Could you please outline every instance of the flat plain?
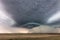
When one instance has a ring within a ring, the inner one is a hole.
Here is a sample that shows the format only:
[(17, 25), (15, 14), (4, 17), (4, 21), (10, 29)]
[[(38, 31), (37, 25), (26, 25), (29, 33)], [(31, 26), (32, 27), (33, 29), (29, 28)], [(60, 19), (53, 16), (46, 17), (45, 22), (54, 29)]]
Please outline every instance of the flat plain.
[(10, 34), (4, 33), (6, 34), (0, 34), (0, 40), (60, 40), (60, 34), (58, 33), (59, 34), (55, 33), (39, 33), (41, 34), (38, 33), (34, 34), (36, 33), (30, 34), (29, 33), (27, 34), (20, 33), (22, 34), (18, 33), (16, 33)]

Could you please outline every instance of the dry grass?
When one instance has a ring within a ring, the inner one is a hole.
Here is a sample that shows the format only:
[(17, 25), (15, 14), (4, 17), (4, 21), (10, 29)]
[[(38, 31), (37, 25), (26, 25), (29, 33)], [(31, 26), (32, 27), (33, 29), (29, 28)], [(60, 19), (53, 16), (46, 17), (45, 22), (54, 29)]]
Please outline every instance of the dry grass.
[(0, 34), (0, 40), (60, 40), (60, 34)]

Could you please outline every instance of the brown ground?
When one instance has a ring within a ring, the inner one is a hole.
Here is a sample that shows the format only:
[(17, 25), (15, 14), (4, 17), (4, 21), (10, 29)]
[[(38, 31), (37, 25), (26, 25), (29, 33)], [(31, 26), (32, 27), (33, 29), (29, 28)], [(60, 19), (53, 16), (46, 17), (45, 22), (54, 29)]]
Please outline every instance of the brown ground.
[(39, 39), (44, 40), (49, 40), (47, 39), (52, 40), (60, 40), (60, 34), (0, 34), (0, 40), (4, 39), (5, 40), (5, 39), (8, 40), (6, 39), (11, 40), (28, 40), (26, 39), (31, 40), (41, 40)]

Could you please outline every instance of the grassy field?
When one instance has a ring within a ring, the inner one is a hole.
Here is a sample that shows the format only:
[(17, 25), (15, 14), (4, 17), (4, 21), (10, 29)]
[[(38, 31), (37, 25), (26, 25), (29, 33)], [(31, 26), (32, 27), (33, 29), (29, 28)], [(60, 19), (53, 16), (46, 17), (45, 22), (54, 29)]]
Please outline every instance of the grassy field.
[(0, 40), (60, 40), (60, 34), (0, 34)]

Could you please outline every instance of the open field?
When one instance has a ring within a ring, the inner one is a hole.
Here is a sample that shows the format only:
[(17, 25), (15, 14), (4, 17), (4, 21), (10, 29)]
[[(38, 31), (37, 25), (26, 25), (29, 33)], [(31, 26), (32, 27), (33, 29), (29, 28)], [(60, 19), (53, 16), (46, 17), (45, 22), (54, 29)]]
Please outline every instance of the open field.
[(0, 34), (0, 40), (60, 40), (60, 34), (56, 34), (52, 33), (54, 34)]

